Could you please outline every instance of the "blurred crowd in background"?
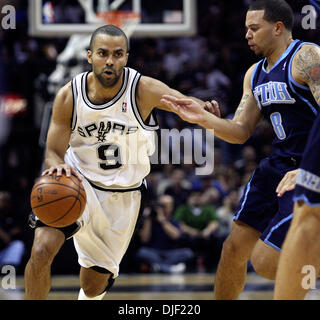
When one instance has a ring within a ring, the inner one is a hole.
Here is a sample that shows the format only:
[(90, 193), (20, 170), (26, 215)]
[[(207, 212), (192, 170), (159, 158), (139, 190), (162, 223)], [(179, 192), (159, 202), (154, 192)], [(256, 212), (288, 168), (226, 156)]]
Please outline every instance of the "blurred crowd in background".
[[(153, 164), (151, 172), (147, 179), (149, 200), (139, 222), (131, 244), (121, 266), (121, 272), (157, 272), (214, 271), (219, 257), (222, 243), (230, 230), (233, 214), (244, 187), (260, 160), (270, 154), (273, 131), (267, 121), (262, 121), (251, 138), (243, 145), (233, 145), (215, 138), (214, 155), (214, 172), (205, 176), (195, 176), (195, 164)], [(26, 226), (30, 211), (29, 196), (35, 179), (41, 174), (45, 144), (44, 115), (54, 99), (55, 92), (48, 85), (48, 79), (56, 67), (57, 57), (66, 46), (68, 38), (33, 38), (28, 35), (28, 1), (17, 0), (11, 2), (16, 8), (17, 21), (16, 30), (1, 30), (0, 54), (1, 64), (0, 69), (2, 102), (0, 112), (0, 265), (11, 264), (16, 265), (18, 272), (23, 272), (25, 262), (29, 255), (34, 232)], [(197, 19), (198, 31), (195, 36), (176, 38), (132, 38), (128, 65), (144, 75), (156, 78), (187, 95), (206, 100), (214, 99), (219, 102), (223, 117), (231, 118), (242, 96), (242, 83), (245, 72), (257, 59), (247, 46), (244, 23), (247, 7), (251, 1), (198, 0), (197, 5)], [(53, 273), (77, 273), (77, 259), (72, 247), (72, 241), (68, 241), (53, 265)], [(320, 29), (304, 30), (301, 26), (302, 8), (308, 1), (289, 1), (297, 15), (293, 34), (295, 38), (318, 43)], [(184, 122), (173, 114), (158, 110), (157, 117), (161, 128), (167, 129), (200, 128)], [(75, 1), (60, 1), (60, 18), (63, 23), (82, 18), (74, 5)], [(69, 67), (80, 66), (86, 70), (91, 69), (85, 60), (71, 59)], [(183, 144), (180, 152), (183, 156)]]

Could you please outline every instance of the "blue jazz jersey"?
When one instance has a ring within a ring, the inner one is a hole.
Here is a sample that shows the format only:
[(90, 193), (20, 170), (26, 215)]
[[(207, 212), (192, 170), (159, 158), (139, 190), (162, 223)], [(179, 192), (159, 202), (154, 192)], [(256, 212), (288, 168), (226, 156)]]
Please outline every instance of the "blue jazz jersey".
[(315, 121), (308, 139), (308, 142), (306, 147), (304, 153), (297, 175), (295, 192), (294, 197), (294, 201), (302, 200), (310, 206), (320, 206), (320, 114)]
[(266, 69), (267, 59), (260, 60), (255, 67), (251, 80), (251, 88), (257, 104), (265, 118), (269, 120), (273, 127), (275, 134), (272, 153), (269, 157), (261, 161), (247, 184), (234, 216), (234, 220), (243, 222), (261, 232), (260, 240), (280, 251), (293, 215), (293, 190), (285, 193), (280, 199), (276, 193), (276, 187), (287, 172), (298, 168), (303, 153), (306, 145), (311, 128), (319, 112), (319, 108), (309, 88), (296, 82), (292, 77), (291, 70), (293, 58), (302, 45), (307, 44), (295, 39), (268, 72)]
[(267, 72), (265, 66), (267, 62), (265, 58), (257, 63), (252, 78), (251, 87), (257, 103), (264, 117), (270, 121), (273, 127), (275, 135), (273, 142), (273, 154), (283, 157), (291, 157), (301, 159), (311, 127), (319, 111), (319, 107), (316, 102), (309, 88), (298, 83), (292, 78), (291, 71), (292, 62), (294, 55), (301, 47), (305, 43), (296, 39), (289, 46), (269, 72)]

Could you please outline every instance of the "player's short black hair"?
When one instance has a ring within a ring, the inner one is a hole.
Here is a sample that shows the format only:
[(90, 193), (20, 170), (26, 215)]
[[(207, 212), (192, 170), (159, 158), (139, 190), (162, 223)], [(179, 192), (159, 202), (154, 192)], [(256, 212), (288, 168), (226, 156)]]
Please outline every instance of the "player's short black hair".
[(95, 39), (98, 34), (105, 34), (113, 36), (121, 36), (125, 38), (127, 48), (127, 52), (129, 52), (129, 41), (126, 35), (123, 30), (114, 25), (104, 25), (104, 26), (97, 28), (92, 34), (90, 41), (90, 50), (92, 50), (94, 42)]
[(283, 22), (284, 25), (287, 30), (292, 31), (293, 26), (294, 22), (294, 16), (293, 11), (289, 4), (284, 0), (257, 0), (250, 4), (248, 11), (261, 10), (265, 10), (263, 19), (264, 18), (266, 21), (275, 23), (275, 22), (279, 21)]

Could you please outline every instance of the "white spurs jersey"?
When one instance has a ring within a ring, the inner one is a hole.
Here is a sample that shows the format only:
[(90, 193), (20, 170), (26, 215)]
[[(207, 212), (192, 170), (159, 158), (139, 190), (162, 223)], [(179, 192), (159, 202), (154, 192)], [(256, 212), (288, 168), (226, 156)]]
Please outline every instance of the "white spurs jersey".
[(89, 100), (87, 92), (87, 79), (89, 72), (85, 72), (78, 75), (72, 80), (72, 86), (74, 106), (71, 127), (72, 131), (68, 149), (65, 157), (65, 161), (76, 168), (87, 180), (99, 188), (112, 189), (129, 189), (141, 185), (143, 178), (150, 172), (150, 162), (149, 158), (155, 150), (155, 131), (158, 127), (155, 117), (151, 114), (148, 124), (144, 123), (139, 112), (136, 100), (136, 88), (141, 76), (137, 71), (130, 68), (124, 68), (123, 84), (113, 99), (103, 104), (94, 104)]

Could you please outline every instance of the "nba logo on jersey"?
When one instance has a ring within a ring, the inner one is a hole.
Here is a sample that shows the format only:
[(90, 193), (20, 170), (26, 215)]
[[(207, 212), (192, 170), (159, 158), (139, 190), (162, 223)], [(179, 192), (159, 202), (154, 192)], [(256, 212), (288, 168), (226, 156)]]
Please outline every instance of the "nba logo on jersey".
[(128, 103), (124, 102), (122, 104), (122, 112), (127, 112), (127, 104)]

